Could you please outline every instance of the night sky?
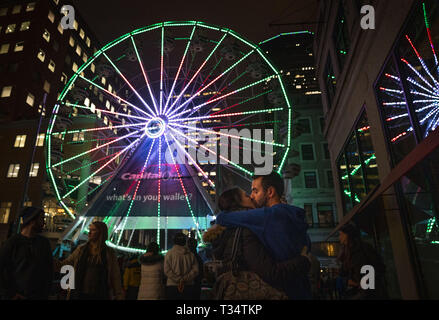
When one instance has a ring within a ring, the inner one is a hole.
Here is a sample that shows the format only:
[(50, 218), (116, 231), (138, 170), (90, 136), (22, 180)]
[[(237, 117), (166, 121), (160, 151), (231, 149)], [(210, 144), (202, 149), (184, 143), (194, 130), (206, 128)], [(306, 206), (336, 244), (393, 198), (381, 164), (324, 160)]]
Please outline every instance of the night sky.
[(315, 25), (299, 25), (270, 27), (269, 23), (292, 23), (313, 22), (317, 20), (318, 0), (276, 0), (266, 1), (244, 0), (203, 0), (177, 1), (155, 0), (108, 0), (104, 1), (78, 0), (72, 0), (74, 5), (102, 43), (104, 44), (131, 30), (158, 22), (180, 20), (196, 20), (232, 29), (253, 42), (258, 42), (282, 32), (314, 29)]

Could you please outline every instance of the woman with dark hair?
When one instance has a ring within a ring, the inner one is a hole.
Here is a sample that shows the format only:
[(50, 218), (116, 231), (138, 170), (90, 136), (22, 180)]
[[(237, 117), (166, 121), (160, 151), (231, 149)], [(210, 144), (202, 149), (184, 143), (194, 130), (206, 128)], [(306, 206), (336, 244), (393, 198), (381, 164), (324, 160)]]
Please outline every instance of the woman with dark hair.
[(106, 244), (108, 233), (108, 229), (106, 224), (97, 220), (89, 226), (89, 231), (88, 240), (85, 244), (78, 246), (76, 250), (66, 259), (61, 262), (55, 262), (56, 269), (60, 269), (64, 265), (73, 265), (75, 272), (75, 289), (69, 290), (68, 299), (89, 300), (102, 300), (113, 299), (122, 300), (124, 296), (122, 289), (120, 271), (116, 256), (113, 249), (109, 248)]
[(139, 262), (141, 263), (141, 280), (138, 297), (138, 300), (160, 300), (165, 298), (164, 256), (160, 254), (159, 246), (156, 242), (152, 242), (148, 244), (146, 253), (139, 258)]
[[(348, 288), (344, 298), (350, 300), (363, 300), (370, 299), (372, 300), (387, 299), (387, 293), (385, 283), (385, 267), (381, 258), (370, 244), (366, 243), (361, 240), (361, 232), (354, 224), (348, 223), (340, 229), (339, 234), (340, 243), (342, 247), (341, 252), (338, 258), (342, 265), (340, 274), (347, 278), (347, 284)], [(375, 289), (363, 289), (361, 285), (361, 280), (366, 274), (361, 272), (362, 266), (372, 266), (374, 271), (374, 277)]]
[[(302, 255), (282, 263), (276, 263), (256, 235), (246, 228), (242, 228), (237, 254), (237, 260), (236, 264), (239, 271), (249, 271), (255, 273), (264, 281), (279, 292), (274, 299), (283, 297), (285, 300), (285, 284), (288, 283), (287, 279), (301, 275), (306, 275), (310, 268), (310, 263), (309, 259), (306, 255), (307, 248), (302, 249)], [(216, 225), (206, 231), (203, 236), (203, 240), (212, 244), (214, 258), (218, 260), (227, 261), (231, 259), (234, 239), (237, 228), (228, 228)], [(255, 207), (250, 197), (241, 189), (236, 187), (223, 192), (218, 199), (218, 207), (223, 212), (233, 212), (251, 209)], [(245, 299), (246, 292), (244, 296), (237, 298)]]

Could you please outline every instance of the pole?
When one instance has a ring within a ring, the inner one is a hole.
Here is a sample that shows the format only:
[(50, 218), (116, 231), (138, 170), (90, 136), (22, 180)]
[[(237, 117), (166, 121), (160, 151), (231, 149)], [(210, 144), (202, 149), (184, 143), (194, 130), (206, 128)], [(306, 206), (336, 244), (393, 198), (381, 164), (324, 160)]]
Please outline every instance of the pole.
[(17, 234), (20, 233), (20, 212), (22, 211), (24, 204), (28, 197), (27, 196), (28, 188), (30, 177), (30, 171), (34, 160), (35, 152), (37, 147), (38, 137), (40, 130), (42, 120), (46, 105), (47, 93), (45, 93), (43, 97), (43, 102), (37, 129), (34, 141), (31, 158), (27, 165), (25, 172), (25, 181), (23, 193), (21, 201), (16, 214), (14, 224), (13, 233)]

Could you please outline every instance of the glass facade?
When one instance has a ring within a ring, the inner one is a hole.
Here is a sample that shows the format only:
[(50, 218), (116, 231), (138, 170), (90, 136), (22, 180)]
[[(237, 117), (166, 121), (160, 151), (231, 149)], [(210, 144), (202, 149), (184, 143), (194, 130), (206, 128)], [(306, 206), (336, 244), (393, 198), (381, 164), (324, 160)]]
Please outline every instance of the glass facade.
[(335, 19), (335, 24), (333, 38), (336, 52), (340, 68), (340, 73), (343, 68), (346, 61), (346, 58), (349, 51), (350, 44), (348, 27), (346, 17), (344, 10), (343, 4), (344, 3), (340, 2), (336, 20)]
[(343, 209), (344, 215), (357, 204), (374, 188), (379, 184), (379, 180), (376, 162), (376, 158), (370, 134), (370, 128), (367, 117), (366, 112), (363, 112), (353, 131), (338, 158), (337, 163), (339, 171), (339, 183), (343, 197)]
[(328, 55), (325, 70), (325, 78), (326, 92), (328, 104), (328, 109), (330, 109), (332, 105), (332, 102), (336, 92), (336, 79), (330, 55)]
[(416, 5), (402, 33), (396, 42), (395, 46), (389, 56), (386, 64), (377, 81), (375, 89), (386, 133), (393, 166), (396, 165), (409, 152), (432, 131), (439, 126), (439, 87), (438, 58), (435, 49), (439, 44), (438, 38), (439, 32), (439, 2), (430, 0), (421, 2)]

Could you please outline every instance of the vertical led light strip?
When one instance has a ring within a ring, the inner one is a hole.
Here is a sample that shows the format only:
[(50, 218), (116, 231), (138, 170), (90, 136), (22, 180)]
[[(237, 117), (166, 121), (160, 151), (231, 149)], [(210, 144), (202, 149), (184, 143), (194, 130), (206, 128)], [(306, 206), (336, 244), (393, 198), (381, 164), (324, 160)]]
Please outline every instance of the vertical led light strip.
[(151, 87), (148, 76), (147, 75), (144, 69), (143, 63), (137, 48), (137, 46), (133, 37), (131, 35), (131, 39), (136, 55), (138, 60), (146, 83), (152, 101), (154, 105), (155, 110), (157, 115), (159, 112), (155, 98), (152, 92)]
[[(199, 225), (195, 218), (195, 215), (192, 209), (187, 192), (185, 187), (184, 186), (181, 176), (172, 151), (170, 151), (170, 152), (174, 166), (175, 169), (177, 173), (181, 187), (185, 196), (186, 201), (190, 212), (194, 223), (197, 228), (197, 233), (199, 237), (200, 240), (201, 238), (201, 243), (203, 243), (202, 237), (200, 232), (199, 229)], [(165, 139), (167, 146), (168, 150), (171, 150), (169, 144), (169, 142), (166, 135), (165, 134)], [(176, 143), (175, 137), (173, 137)]]
[(161, 29), (161, 58), (160, 77), (160, 114), (158, 115), (162, 115), (163, 99), (163, 84), (164, 64), (164, 23)]
[(168, 104), (170, 100), (173, 95), (175, 86), (177, 81), (183, 65), (186, 58), (187, 53), (191, 44), (192, 39), (196, 29), (196, 25), (195, 25), (192, 30), (190, 37), (187, 44), (181, 61), (177, 72), (171, 89), (166, 102), (163, 112), (163, 114), (166, 114)]
[(117, 245), (119, 245), (123, 231), (126, 225), (127, 219), (130, 214), (135, 199), (141, 182), (143, 178), (143, 175), (150, 157), (155, 141), (156, 140), (152, 140), (151, 146), (146, 158), (145, 162), (141, 171), (140, 177), (141, 177), (137, 183), (133, 197), (131, 200), (127, 213), (123, 220), (124, 220), (124, 223), (121, 229), (117, 243)]
[(438, 67), (438, 60), (434, 47), (431, 35), (430, 26), (427, 15), (425, 3), (424, 1), (423, 6), (424, 18), (427, 31), (430, 44), (435, 60), (436, 67)]
[(157, 221), (157, 244), (160, 245), (160, 215), (161, 209), (160, 204), (161, 206), (161, 158), (162, 146), (161, 135), (159, 138), (159, 162), (158, 166), (159, 170), (158, 177), (158, 192)]

